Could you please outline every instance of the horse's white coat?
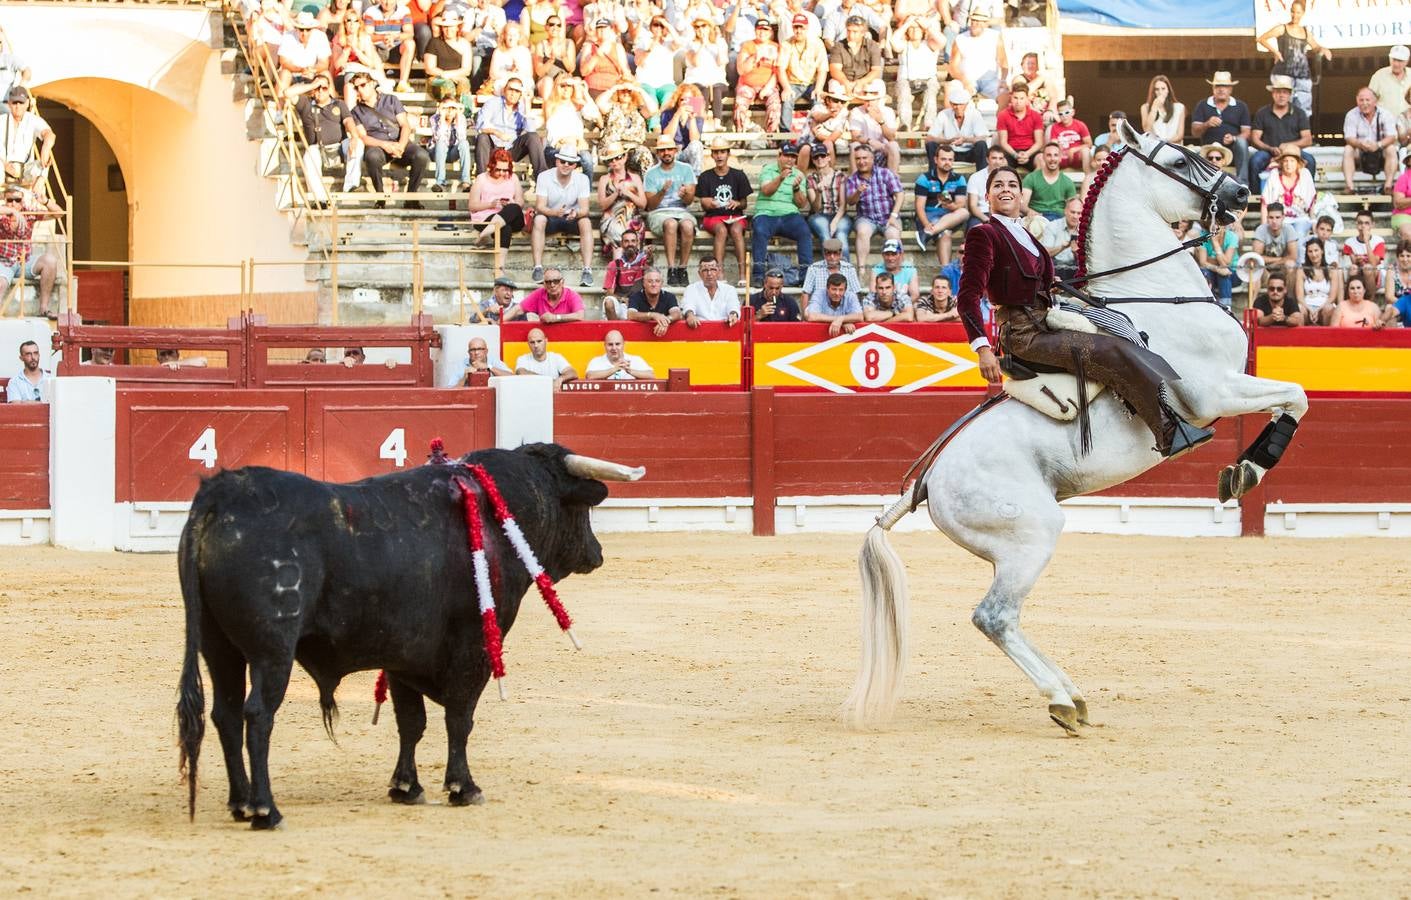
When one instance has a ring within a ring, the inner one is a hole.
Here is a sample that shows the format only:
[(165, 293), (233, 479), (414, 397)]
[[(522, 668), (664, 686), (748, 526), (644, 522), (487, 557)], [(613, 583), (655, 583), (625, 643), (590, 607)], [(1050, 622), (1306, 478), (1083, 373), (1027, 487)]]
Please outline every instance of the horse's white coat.
[[(1056, 421), (1018, 403), (1000, 404), (963, 429), (943, 450), (925, 476), (931, 519), (946, 536), (994, 566), (994, 580), (971, 618), (1039, 688), (1055, 721), (1070, 731), (1087, 722), (1087, 707), (1079, 688), (1019, 628), (1022, 603), (1049, 562), (1065, 520), (1058, 501), (1123, 483), (1162, 461), (1146, 424), (1128, 413), (1114, 393), (1106, 390), (1091, 403), (1092, 451), (1081, 455), (1077, 423)], [(1187, 421), (1204, 426), (1219, 418), (1258, 412), (1302, 418), (1307, 409), (1306, 393), (1297, 385), (1244, 375), (1248, 341), (1239, 323), (1214, 303), (1159, 304), (1131, 303), (1119, 306), (1182, 377), (1170, 386), (1172, 405)], [(1170, 222), (1203, 217), (1201, 195), (1132, 156), (1117, 166), (1096, 200), (1090, 225), (1087, 271), (1099, 272), (1147, 259), (1177, 246)], [(859, 558), (863, 587), (863, 648), (861, 669), (844, 713), (855, 725), (879, 721), (892, 712), (899, 696), (907, 641), (905, 569), (884, 535), (910, 502), (904, 495), (869, 532)], [(1127, 273), (1092, 280), (1088, 289), (1098, 297), (1208, 297), (1208, 286), (1189, 253), (1181, 253)], [(1126, 137), (1156, 162), (1210, 189), (1217, 179), (1196, 175), (1181, 152), (1135, 134), (1125, 124)], [(1223, 200), (1236, 200), (1227, 183)], [(1246, 462), (1260, 478), (1264, 471)]]

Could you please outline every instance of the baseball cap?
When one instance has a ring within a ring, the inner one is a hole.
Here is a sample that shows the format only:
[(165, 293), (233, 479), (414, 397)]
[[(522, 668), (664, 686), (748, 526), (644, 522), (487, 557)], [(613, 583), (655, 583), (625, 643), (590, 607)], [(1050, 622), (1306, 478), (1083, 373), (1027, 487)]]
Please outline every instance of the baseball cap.
[(795, 26), (807, 26), (809, 23), (808, 17), (802, 14), (797, 14), (792, 19), (792, 24)]
[(885, 240), (882, 247), (882, 253), (901, 253), (903, 249), (901, 241), (893, 238)]
[(1411, 60), (1411, 49), (1404, 45), (1396, 45), (1391, 48), (1389, 52), (1389, 58), (1395, 60), (1406, 61)]

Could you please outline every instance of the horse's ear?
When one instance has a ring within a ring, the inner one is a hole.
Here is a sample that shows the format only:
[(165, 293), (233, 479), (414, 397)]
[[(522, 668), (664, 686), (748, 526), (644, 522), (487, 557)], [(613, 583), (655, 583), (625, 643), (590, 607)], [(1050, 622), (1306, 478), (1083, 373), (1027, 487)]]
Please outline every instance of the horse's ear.
[(1124, 142), (1142, 149), (1142, 143), (1140, 134), (1133, 128), (1129, 119), (1125, 118), (1121, 120), (1119, 130)]

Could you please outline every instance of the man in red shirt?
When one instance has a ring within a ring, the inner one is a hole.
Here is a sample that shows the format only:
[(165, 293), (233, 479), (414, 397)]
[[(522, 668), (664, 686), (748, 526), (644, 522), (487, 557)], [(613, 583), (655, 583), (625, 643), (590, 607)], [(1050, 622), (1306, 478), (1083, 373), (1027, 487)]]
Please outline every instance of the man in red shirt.
[(1033, 159), (1038, 156), (1043, 143), (1044, 124), (1042, 115), (1030, 107), (1027, 84), (1018, 81), (1011, 89), (1009, 106), (999, 113), (996, 120), (997, 138), (996, 146), (1003, 150), (1011, 166), (1033, 169)]
[(1091, 172), (1091, 164), (1092, 140), (1090, 132), (1086, 125), (1075, 117), (1072, 100), (1065, 99), (1056, 104), (1057, 119), (1050, 127), (1048, 140), (1059, 145), (1062, 156), (1059, 168), (1080, 170), (1086, 175)]
[(603, 303), (605, 318), (611, 320), (627, 319), (627, 298), (637, 287), (652, 262), (651, 250), (642, 248), (639, 232), (629, 229), (621, 235), (620, 254), (609, 262), (603, 283), (604, 296)]

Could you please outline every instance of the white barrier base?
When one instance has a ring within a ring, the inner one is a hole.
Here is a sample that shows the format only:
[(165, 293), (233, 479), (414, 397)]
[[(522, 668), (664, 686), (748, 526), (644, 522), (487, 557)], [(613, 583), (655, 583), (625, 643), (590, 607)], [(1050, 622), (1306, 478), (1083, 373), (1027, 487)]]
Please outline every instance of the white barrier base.
[(1411, 535), (1411, 504), (1379, 503), (1355, 504), (1296, 504), (1273, 502), (1266, 505), (1265, 534), (1270, 537), (1322, 538), (1359, 536), (1405, 538)]
[(124, 502), (115, 504), (113, 544), (116, 550), (134, 552), (176, 552), (181, 532), (186, 522), (190, 506), (189, 502)]
[(20, 546), (49, 544), (50, 540), (50, 510), (0, 510), (0, 546)]
[(609, 499), (591, 511), (591, 521), (596, 532), (607, 533), (694, 531), (712, 531), (751, 534), (753, 529), (753, 503), (750, 497), (711, 498)]

